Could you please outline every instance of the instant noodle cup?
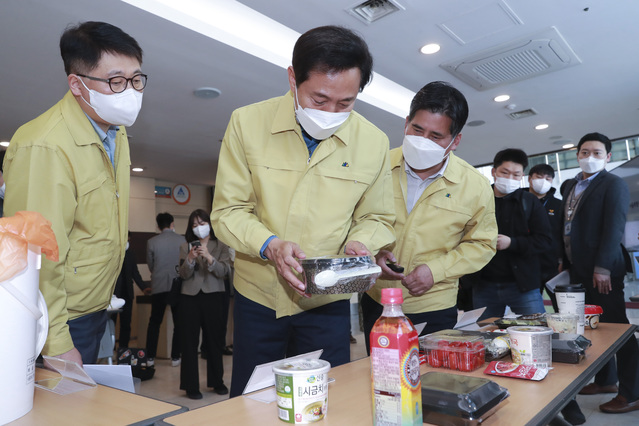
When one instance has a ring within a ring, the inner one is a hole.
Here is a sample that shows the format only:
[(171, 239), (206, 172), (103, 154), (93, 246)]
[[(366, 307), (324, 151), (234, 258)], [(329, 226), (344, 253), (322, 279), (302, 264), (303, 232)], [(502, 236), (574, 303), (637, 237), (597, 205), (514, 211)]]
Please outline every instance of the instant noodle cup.
[(532, 365), (538, 368), (547, 368), (552, 366), (552, 336), (554, 332), (550, 327), (530, 326), (516, 326), (507, 328), (511, 345), (511, 353), (513, 362), (517, 364)]
[(328, 399), (328, 372), (330, 368), (330, 363), (320, 359), (296, 359), (283, 362), (273, 367), (277, 397), (278, 417), (285, 422), (295, 424), (307, 424), (321, 420), (326, 416)]

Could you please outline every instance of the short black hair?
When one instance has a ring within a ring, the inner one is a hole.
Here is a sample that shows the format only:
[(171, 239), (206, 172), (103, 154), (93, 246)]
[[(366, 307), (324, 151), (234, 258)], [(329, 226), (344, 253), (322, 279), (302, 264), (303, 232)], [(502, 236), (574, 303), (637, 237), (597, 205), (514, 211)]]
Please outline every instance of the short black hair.
[(161, 230), (171, 227), (169, 226), (174, 222), (174, 218), (170, 213), (166, 212), (165, 213), (161, 213), (156, 216), (156, 220), (158, 228)]
[(74, 26), (68, 26), (60, 38), (60, 50), (66, 74), (79, 73), (87, 73), (96, 68), (104, 52), (122, 55), (137, 59), (141, 65), (143, 52), (136, 40), (117, 27), (103, 22), (87, 21)]
[(426, 84), (414, 97), (410, 106), (409, 121), (413, 119), (416, 113), (421, 110), (425, 110), (431, 112), (445, 115), (451, 119), (450, 132), (453, 137), (457, 136), (461, 131), (467, 120), (469, 112), (469, 109), (467, 101), (463, 94), (449, 83), (442, 81), (437, 81)]
[(498, 152), (494, 157), (493, 166), (494, 168), (498, 168), (501, 164), (508, 161), (516, 163), (522, 165), (524, 170), (528, 165), (528, 156), (523, 150), (519, 149), (512, 148), (508, 148)]
[(530, 169), (528, 175), (531, 176), (534, 174), (537, 174), (543, 176), (549, 176), (554, 179), (555, 175), (555, 173), (553, 167), (547, 164), (537, 164)]
[(323, 26), (312, 29), (301, 35), (295, 44), (292, 59), (292, 65), (295, 75), (295, 79), (297, 87), (309, 78), (311, 72), (329, 73), (334, 72), (340, 72), (355, 68), (360, 69), (360, 82), (359, 91), (361, 92), (370, 81), (372, 76), (373, 59), (366, 43), (362, 38), (347, 28), (336, 26)]
[(202, 209), (196, 209), (190, 214), (187, 225), (187, 228), (185, 232), (185, 238), (188, 243), (192, 242), (200, 239), (193, 233), (193, 227), (196, 218), (198, 218), (205, 222), (209, 224), (210, 228), (210, 240), (216, 240), (216, 238), (211, 225), (210, 217), (209, 213)]
[(605, 145), (606, 153), (611, 153), (611, 143), (610, 139), (606, 136), (602, 134), (597, 132), (593, 132), (585, 135), (579, 141), (577, 149), (577, 153), (579, 153), (581, 147), (585, 142), (590, 141), (599, 141)]

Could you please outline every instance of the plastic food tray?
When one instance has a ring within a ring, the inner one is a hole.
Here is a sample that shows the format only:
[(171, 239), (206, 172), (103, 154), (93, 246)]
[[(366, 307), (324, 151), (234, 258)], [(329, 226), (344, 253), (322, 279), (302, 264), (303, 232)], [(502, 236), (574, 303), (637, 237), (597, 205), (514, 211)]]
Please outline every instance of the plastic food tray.
[(465, 336), (453, 334), (447, 334), (444, 332), (439, 332), (420, 337), (419, 342), (420, 348), (424, 353), (425, 360), (431, 367), (438, 368), (445, 368), (467, 372), (483, 367), (485, 360), (485, 349), (482, 336)]
[(423, 414), (423, 422), (441, 425), (476, 425), (482, 422), (497, 410), (500, 403), (509, 396), (509, 390), (488, 379), (438, 372), (430, 372), (421, 376)]
[[(306, 292), (313, 294), (333, 294), (360, 293), (368, 291), (375, 283), (382, 270), (375, 263), (371, 256), (325, 256), (305, 259), (298, 261), (304, 270), (304, 276), (306, 283)], [(325, 271), (332, 271), (336, 273), (354, 271), (359, 271), (365, 272), (370, 269), (371, 273), (349, 277), (337, 280), (336, 284), (328, 287), (321, 287), (316, 284), (315, 279), (318, 274)]]
[(591, 346), (591, 341), (583, 336), (578, 334), (565, 334), (555, 333), (552, 337), (552, 361), (556, 362), (576, 364), (580, 362), (584, 359), (586, 349)]

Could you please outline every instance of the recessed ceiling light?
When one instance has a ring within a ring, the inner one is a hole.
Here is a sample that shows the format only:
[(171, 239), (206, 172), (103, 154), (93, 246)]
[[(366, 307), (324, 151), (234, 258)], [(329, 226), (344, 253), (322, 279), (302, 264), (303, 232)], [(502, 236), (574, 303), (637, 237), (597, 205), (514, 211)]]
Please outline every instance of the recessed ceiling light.
[(7, 147), (10, 145), (10, 142), (6, 141), (2, 141), (1, 143), (0, 141), (0, 146)]
[(573, 143), (569, 143), (569, 144), (562, 145), (562, 148), (565, 149), (569, 149), (574, 147), (575, 145)]
[(434, 43), (430, 43), (423, 46), (420, 50), (421, 53), (426, 54), (433, 54), (439, 51), (441, 47), (440, 46), (440, 45)]
[(494, 99), (495, 102), (504, 102), (509, 100), (510, 98), (510, 96), (508, 95), (498, 95), (500, 96), (496, 96)]
[(543, 130), (548, 128), (550, 126), (547, 124), (540, 124), (534, 127), (536, 128), (534, 129), (539, 130)]
[(469, 121), (466, 125), (471, 127), (475, 127), (480, 126), (485, 124), (485, 121), (483, 120), (475, 120), (470, 122)]
[(211, 87), (203, 87), (199, 88), (194, 91), (194, 95), (199, 98), (206, 99), (213, 99), (218, 97), (221, 95), (221, 91), (219, 89)]
[(141, 172), (145, 169), (139, 167), (135, 167), (131, 169), (133, 170), (131, 171), (136, 172)]

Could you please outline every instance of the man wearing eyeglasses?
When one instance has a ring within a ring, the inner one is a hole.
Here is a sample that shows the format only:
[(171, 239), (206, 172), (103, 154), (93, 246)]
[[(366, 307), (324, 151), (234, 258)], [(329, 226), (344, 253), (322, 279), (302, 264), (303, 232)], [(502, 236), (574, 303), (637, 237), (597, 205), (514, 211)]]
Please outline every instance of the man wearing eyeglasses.
[(128, 226), (130, 158), (125, 127), (133, 124), (139, 112), (147, 77), (141, 72), (142, 50), (134, 39), (117, 27), (101, 22), (87, 22), (65, 29), (60, 41), (60, 49), (70, 89), (63, 99), (39, 117), (20, 127), (12, 139), (4, 160), (6, 186), (5, 215), (10, 216), (21, 210), (38, 211), (52, 223), (60, 254), (59, 262), (43, 260), (40, 275), (40, 288), (47, 303), (49, 314), (49, 334), (42, 353), (81, 363), (92, 363), (96, 361), (107, 318), (106, 311), (124, 258)]

